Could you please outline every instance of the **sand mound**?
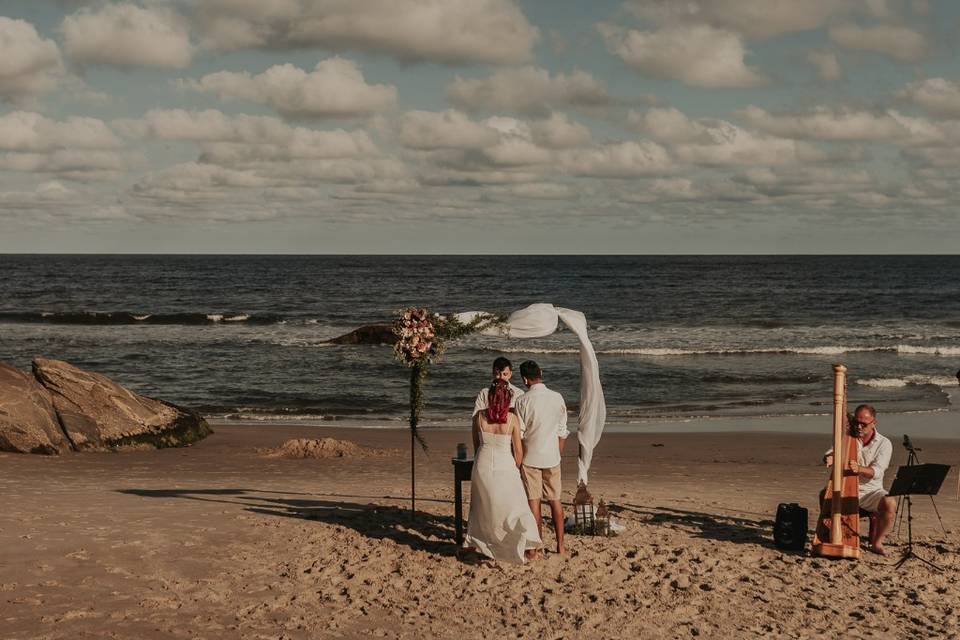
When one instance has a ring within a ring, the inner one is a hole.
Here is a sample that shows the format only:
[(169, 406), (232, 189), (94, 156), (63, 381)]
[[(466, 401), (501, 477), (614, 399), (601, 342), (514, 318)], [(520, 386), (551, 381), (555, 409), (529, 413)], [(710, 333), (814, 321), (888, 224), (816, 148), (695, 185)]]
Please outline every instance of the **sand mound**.
[(381, 449), (365, 447), (349, 441), (340, 440), (333, 438), (322, 438), (318, 439), (298, 439), (288, 440), (277, 449), (263, 449), (259, 450), (267, 457), (291, 459), (314, 459), (348, 457), (376, 457), (394, 454), (394, 450)]

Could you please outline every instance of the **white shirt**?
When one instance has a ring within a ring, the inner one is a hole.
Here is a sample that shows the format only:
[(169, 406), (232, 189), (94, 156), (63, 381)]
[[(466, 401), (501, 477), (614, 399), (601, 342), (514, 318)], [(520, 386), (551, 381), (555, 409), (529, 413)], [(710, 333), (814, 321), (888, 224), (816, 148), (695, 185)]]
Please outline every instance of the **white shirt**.
[[(874, 429), (874, 436), (865, 447), (858, 438), (857, 441), (858, 452), (857, 459), (859, 467), (870, 467), (874, 473), (874, 477), (865, 482), (861, 478), (859, 484), (859, 494), (861, 498), (879, 489), (883, 490), (883, 481), (884, 473), (890, 462), (893, 448), (890, 440)], [(830, 448), (826, 455), (832, 455), (834, 449)]]
[(884, 473), (890, 462), (892, 454), (892, 444), (890, 440), (875, 430), (873, 437), (866, 446), (862, 445), (858, 446), (858, 465), (872, 468), (875, 476), (868, 481), (859, 485), (860, 495), (865, 495), (879, 489), (883, 490), (883, 481)]
[(515, 408), (521, 423), (521, 437), (524, 443), (524, 465), (536, 468), (551, 468), (560, 464), (561, 459), (558, 438), (566, 438), (568, 434), (567, 423), (567, 410), (562, 395), (549, 389), (542, 383), (536, 383), (530, 387), (527, 393), (517, 399)]
[[(476, 398), (474, 410), (472, 416), (488, 408), (488, 400), (489, 388), (485, 388), (480, 390)], [(508, 382), (508, 386), (512, 395), (510, 404), (510, 408), (514, 408), (518, 398), (524, 394), (523, 390)]]

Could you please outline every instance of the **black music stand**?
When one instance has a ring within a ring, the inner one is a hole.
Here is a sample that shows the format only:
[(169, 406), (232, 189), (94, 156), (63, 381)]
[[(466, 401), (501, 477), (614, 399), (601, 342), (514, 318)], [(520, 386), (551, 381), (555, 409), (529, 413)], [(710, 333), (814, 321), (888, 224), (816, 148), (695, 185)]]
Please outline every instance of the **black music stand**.
[(907, 505), (908, 539), (908, 546), (900, 560), (894, 565), (899, 569), (909, 558), (915, 558), (942, 572), (942, 568), (932, 562), (921, 557), (913, 551), (912, 528), (912, 495), (928, 495), (932, 496), (937, 494), (950, 468), (950, 465), (932, 464), (914, 464), (899, 467), (888, 496), (904, 496)]

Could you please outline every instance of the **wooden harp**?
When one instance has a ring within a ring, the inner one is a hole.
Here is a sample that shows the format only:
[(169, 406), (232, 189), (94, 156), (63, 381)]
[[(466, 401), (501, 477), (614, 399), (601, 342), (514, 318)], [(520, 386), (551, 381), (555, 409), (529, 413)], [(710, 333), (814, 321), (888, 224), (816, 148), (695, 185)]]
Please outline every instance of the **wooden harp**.
[(837, 363), (834, 367), (833, 457), (834, 465), (823, 496), (812, 549), (813, 554), (824, 557), (858, 559), (860, 555), (859, 520), (859, 483), (857, 475), (843, 473), (851, 460), (856, 461), (858, 454), (858, 443), (856, 437), (851, 433), (846, 416), (846, 366)]

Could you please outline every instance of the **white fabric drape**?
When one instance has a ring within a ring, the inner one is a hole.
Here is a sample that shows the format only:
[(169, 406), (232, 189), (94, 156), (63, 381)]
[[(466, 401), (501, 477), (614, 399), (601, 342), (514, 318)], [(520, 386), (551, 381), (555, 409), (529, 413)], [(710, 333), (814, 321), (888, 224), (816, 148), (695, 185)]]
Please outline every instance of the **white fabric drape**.
[[(588, 337), (586, 317), (581, 312), (544, 303), (536, 303), (512, 313), (502, 325), (492, 327), (482, 332), (486, 335), (516, 338), (531, 338), (542, 337), (555, 333), (560, 320), (577, 336), (580, 344), (581, 374), (578, 440), (579, 444), (578, 481), (587, 482), (594, 449), (601, 437), (606, 417), (605, 399), (600, 381), (598, 361), (593, 346)], [(467, 323), (483, 312), (463, 312), (455, 315), (460, 322)]]

